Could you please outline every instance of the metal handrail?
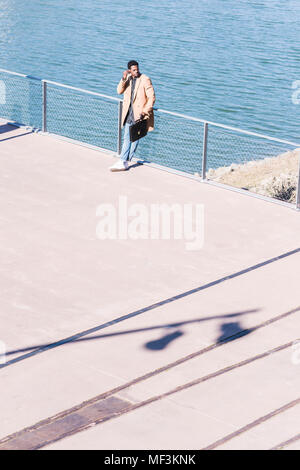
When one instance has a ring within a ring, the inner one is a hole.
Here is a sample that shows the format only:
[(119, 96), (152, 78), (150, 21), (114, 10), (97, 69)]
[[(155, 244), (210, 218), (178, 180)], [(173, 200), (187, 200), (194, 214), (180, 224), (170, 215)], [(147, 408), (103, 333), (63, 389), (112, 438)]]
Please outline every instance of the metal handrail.
[(48, 83), (46, 84), (50, 84), (65, 88), (81, 92), (92, 95), (98, 96), (104, 98), (113, 100), (119, 102), (124, 100), (118, 98), (96, 92), (91, 91), (75, 87), (63, 84), (58, 82), (47, 80), (42, 80)]
[(298, 147), (300, 147), (300, 143), (297, 143), (289, 141), (276, 138), (262, 134), (230, 126), (214, 122), (199, 118), (192, 117), (187, 115), (178, 113), (172, 112), (158, 108), (154, 108), (154, 110), (163, 113), (191, 120), (205, 124), (205, 123), (230, 130), (237, 131), (241, 133), (266, 139)]
[(4, 72), (10, 74), (22, 77), (23, 78), (32, 78), (37, 80), (41, 80), (39, 78), (35, 77), (31, 76), (33, 77), (27, 75), (16, 72), (11, 71), (4, 69), (3, 70), (1, 67), (0, 72)]

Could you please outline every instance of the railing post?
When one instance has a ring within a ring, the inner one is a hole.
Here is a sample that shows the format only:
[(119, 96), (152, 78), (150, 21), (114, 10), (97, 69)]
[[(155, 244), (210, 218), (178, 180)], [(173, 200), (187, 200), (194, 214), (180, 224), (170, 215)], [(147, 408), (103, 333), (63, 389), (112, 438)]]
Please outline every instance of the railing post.
[(202, 164), (202, 180), (204, 180), (206, 179), (207, 161), (207, 148), (208, 130), (208, 123), (206, 122), (204, 122), (203, 137), (203, 145)]
[(43, 102), (42, 109), (43, 107), (42, 116), (42, 128), (43, 132), (47, 132), (47, 82), (44, 80), (42, 80), (42, 90)]
[(122, 118), (123, 102), (121, 101), (119, 101), (118, 110), (118, 149), (118, 155), (122, 154), (121, 153), (122, 145)]
[(298, 166), (299, 164), (298, 175), (298, 181), (296, 197), (296, 209), (300, 210), (300, 151), (299, 153), (299, 162)]

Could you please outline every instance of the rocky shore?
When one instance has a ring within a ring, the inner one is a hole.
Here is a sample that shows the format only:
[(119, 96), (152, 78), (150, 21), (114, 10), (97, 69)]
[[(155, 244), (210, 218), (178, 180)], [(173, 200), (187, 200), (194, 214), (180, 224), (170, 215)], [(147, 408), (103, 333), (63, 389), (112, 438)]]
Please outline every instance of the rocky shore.
[(207, 173), (207, 178), (221, 183), (236, 187), (245, 189), (263, 195), (275, 198), (292, 203), (296, 203), (296, 195), (299, 169), (300, 147), (294, 150), (286, 152), (277, 156), (266, 158), (262, 160), (250, 161), (244, 164), (233, 164), (227, 167), (222, 167), (215, 169), (209, 169)]

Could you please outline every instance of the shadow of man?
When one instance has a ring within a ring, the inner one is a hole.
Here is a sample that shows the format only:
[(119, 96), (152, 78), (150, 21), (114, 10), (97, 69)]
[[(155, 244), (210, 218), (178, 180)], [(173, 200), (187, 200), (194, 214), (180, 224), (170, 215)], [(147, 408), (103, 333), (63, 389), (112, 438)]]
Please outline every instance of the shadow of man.
[(166, 348), (171, 342), (180, 337), (184, 334), (182, 331), (178, 330), (171, 333), (167, 334), (157, 340), (151, 341), (145, 344), (145, 348), (155, 351), (162, 350)]

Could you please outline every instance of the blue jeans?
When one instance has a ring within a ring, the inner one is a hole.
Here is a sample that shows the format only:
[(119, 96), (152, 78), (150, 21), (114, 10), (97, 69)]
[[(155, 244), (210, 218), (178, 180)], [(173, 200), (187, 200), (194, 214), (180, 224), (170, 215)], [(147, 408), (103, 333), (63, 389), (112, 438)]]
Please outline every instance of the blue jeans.
[(121, 153), (120, 158), (123, 161), (131, 161), (138, 146), (139, 140), (132, 142), (130, 140), (130, 134), (129, 130), (130, 124), (126, 123), (124, 128), (125, 130), (124, 135), (124, 139)]

